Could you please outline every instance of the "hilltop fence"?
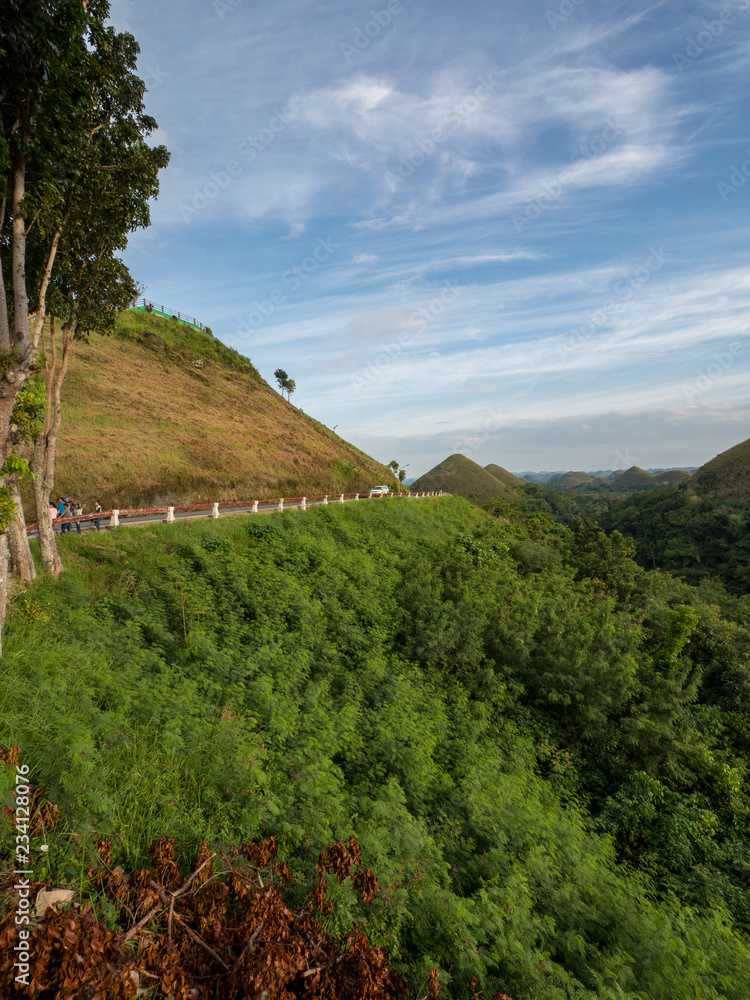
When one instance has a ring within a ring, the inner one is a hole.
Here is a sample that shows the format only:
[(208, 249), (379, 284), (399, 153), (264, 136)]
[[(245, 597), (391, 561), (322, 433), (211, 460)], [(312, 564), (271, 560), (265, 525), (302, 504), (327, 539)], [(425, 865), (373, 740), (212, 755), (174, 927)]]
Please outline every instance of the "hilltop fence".
[(130, 304), (129, 308), (165, 316), (167, 318), (175, 318), (182, 322), (204, 331), (208, 329), (204, 324), (200, 322), (194, 317), (187, 316), (179, 311), (171, 310), (164, 306), (141, 297), (136, 299)]
[[(273, 510), (283, 511), (286, 504), (296, 509), (307, 510), (309, 505), (323, 505), (368, 499), (390, 500), (398, 498), (424, 498), (450, 495), (441, 491), (377, 496), (355, 493), (247, 501), (233, 501), (175, 506), (126, 509), (116, 509), (53, 519), (53, 525), (93, 522), (95, 520), (108, 521), (107, 527), (119, 527), (122, 519), (132, 519), (130, 523), (142, 523), (155, 520), (155, 515), (165, 515), (164, 520), (169, 523), (184, 517), (200, 516), (200, 511), (213, 518), (219, 518), (222, 509), (227, 513), (256, 513)], [(38, 531), (38, 522), (26, 526), (27, 533)]]

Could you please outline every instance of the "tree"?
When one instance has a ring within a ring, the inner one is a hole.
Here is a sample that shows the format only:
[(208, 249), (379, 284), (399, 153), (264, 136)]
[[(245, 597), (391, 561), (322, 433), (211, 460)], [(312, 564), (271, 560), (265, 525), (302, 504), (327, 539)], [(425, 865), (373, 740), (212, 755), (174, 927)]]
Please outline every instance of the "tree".
[[(62, 241), (72, 256), (76, 250), (68, 231), (83, 231), (83, 221), (97, 194), (116, 187), (126, 202), (131, 175), (123, 169), (122, 154), (139, 148), (142, 166), (147, 159), (156, 167), (166, 165), (168, 155), (164, 147), (149, 148), (143, 140), (157, 125), (143, 110), (144, 84), (134, 73), (139, 47), (131, 35), (117, 33), (105, 23), (109, 15), (109, 0), (11, 0), (0, 13), (0, 58), (4, 71), (0, 100), (0, 355), (3, 363), (0, 384), (0, 456), (6, 458), (12, 445), (11, 416), (17, 394), (37, 368), (37, 351), (44, 325), (49, 290)], [(7, 550), (7, 521), (0, 521), (0, 630), (4, 621)], [(130, 200), (131, 229), (148, 223), (148, 204), (137, 190)], [(33, 326), (29, 322), (29, 311), (37, 310)]]
[[(124, 264), (115, 254), (126, 247), (129, 232), (149, 224), (149, 199), (158, 193), (158, 170), (167, 163), (167, 155), (163, 147), (152, 149), (146, 144), (138, 128), (128, 127), (120, 118), (103, 122), (97, 137), (96, 157), (90, 157), (86, 174), (79, 186), (59, 248), (57, 266), (50, 291), (50, 312), (63, 321), (59, 357), (53, 322), (50, 329), (50, 355), (45, 355), (48, 407), (47, 422), (36, 437), (32, 466), (35, 477), (34, 490), (42, 563), (51, 572), (58, 576), (62, 569), (49, 511), (49, 497), (53, 486), (57, 436), (61, 425), (61, 391), (73, 347), (92, 332), (111, 333), (117, 310), (124, 308), (138, 295), (138, 288)], [(108, 93), (118, 99), (121, 108), (125, 108), (137, 89), (128, 84), (124, 93)], [(127, 61), (123, 60), (122, 80), (126, 79)]]
[(286, 372), (280, 368), (274, 372), (274, 376), (276, 379), (282, 394), (286, 391), (287, 393), (287, 401), (296, 388), (296, 384), (294, 380), (290, 379)]
[[(8, 537), (12, 568), (23, 584), (28, 584), (36, 577), (36, 571), (28, 540), (20, 490), (20, 476), (30, 472), (27, 461), (12, 454), (7, 461), (6, 467), (8, 472), (7, 482), (15, 504), (15, 515), (8, 525)], [(12, 445), (32, 445), (36, 436), (44, 426), (47, 409), (47, 400), (44, 380), (38, 375), (33, 375), (17, 395), (12, 415)]]

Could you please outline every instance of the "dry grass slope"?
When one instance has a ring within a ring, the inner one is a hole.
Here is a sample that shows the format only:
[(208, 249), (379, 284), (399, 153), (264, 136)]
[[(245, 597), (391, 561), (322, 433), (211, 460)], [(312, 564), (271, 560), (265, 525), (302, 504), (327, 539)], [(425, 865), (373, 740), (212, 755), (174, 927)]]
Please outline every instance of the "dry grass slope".
[[(389, 470), (286, 401), (261, 378), (250, 362), (209, 335), (173, 321), (138, 312), (126, 312), (112, 337), (95, 336), (76, 346), (63, 390), (63, 422), (58, 448), (55, 493), (71, 494), (90, 510), (95, 498), (106, 508), (319, 494), (364, 490), (393, 478)], [(35, 519), (27, 495), (26, 517)]]
[(713, 495), (730, 500), (747, 500), (750, 496), (750, 439), (747, 439), (715, 457), (701, 467), (695, 475), (696, 480), (704, 473), (713, 472), (718, 476), (716, 485), (712, 491)]
[(516, 486), (520, 486), (524, 485), (525, 480), (521, 479), (497, 464), (492, 463), (484, 467), (487, 472), (506, 485)]
[(453, 454), (416, 481), (409, 487), (413, 491), (421, 491), (444, 490), (479, 504), (507, 495), (511, 488), (497, 479), (476, 463), (461, 454)]

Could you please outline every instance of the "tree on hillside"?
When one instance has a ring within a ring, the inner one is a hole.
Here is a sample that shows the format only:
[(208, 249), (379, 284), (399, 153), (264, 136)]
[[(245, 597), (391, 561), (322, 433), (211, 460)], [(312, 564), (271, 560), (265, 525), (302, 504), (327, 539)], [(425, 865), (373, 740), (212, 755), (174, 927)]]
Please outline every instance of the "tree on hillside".
[[(164, 146), (150, 149), (143, 139), (156, 128), (156, 122), (143, 112), (144, 84), (134, 73), (139, 46), (129, 34), (119, 34), (105, 24), (109, 14), (109, 0), (46, 0), (16, 0), (0, 13), (0, 56), (5, 72), (0, 98), (0, 347), (4, 361), (0, 386), (0, 455), (6, 459), (11, 446), (11, 415), (16, 396), (37, 368), (39, 347), (47, 306), (47, 293), (53, 279), (61, 247), (67, 247), (69, 271), (75, 267), (75, 254), (83, 252), (85, 262), (92, 263), (102, 251), (99, 244), (82, 247), (80, 236), (99, 196), (106, 216), (110, 192), (117, 190), (130, 222), (124, 231), (148, 224), (148, 197), (156, 193), (156, 174), (169, 158)], [(7, 557), (7, 522), (0, 523), (0, 629), (4, 620), (5, 600), (3, 590)], [(148, 196), (141, 187), (131, 192), (133, 158), (137, 150), (142, 171), (148, 165), (154, 176)], [(37, 314), (32, 325), (27, 317), (33, 309)]]
[(285, 390), (287, 394), (287, 400), (289, 400), (291, 395), (296, 390), (296, 384), (294, 380), (290, 379), (286, 372), (280, 368), (274, 372), (274, 376), (276, 379), (283, 397)]

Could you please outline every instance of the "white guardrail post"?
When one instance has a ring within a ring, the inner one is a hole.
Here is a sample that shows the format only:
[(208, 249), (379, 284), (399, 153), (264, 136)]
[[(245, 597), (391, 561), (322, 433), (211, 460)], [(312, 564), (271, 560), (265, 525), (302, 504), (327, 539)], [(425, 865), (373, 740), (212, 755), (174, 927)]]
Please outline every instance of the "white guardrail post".
[(303, 510), (307, 510), (306, 497), (303, 497), (302, 499), (301, 508)]
[(284, 510), (284, 499), (280, 497), (278, 507), (279, 512)]
[(356, 493), (355, 496), (355, 500), (359, 500), (359, 493)]
[(252, 510), (253, 514), (258, 512), (258, 500), (254, 500)]
[(322, 503), (325, 505), (329, 504), (328, 503), (328, 495), (326, 495), (323, 500)]
[(168, 508), (167, 515), (166, 519), (167, 523), (171, 523), (175, 521), (174, 510), (174, 506), (169, 506)]
[(119, 509), (113, 509), (111, 513), (110, 522), (109, 527), (115, 527), (119, 526)]
[(343, 504), (344, 502), (344, 494), (341, 494), (339, 500), (339, 502)]
[(219, 503), (213, 503), (212, 511), (212, 515), (210, 515), (214, 518), (218, 518), (219, 516)]

